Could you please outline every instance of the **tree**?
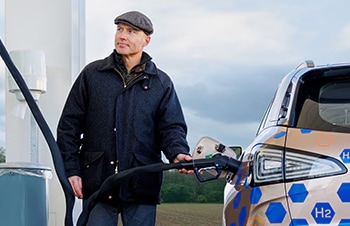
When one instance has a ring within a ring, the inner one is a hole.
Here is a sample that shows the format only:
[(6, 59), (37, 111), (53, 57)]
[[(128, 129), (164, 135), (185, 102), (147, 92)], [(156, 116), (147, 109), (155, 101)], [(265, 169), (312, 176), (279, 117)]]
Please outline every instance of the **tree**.
[(195, 175), (187, 175), (181, 174), (176, 171), (165, 171), (164, 174), (164, 178), (161, 191), (162, 202), (167, 203), (185, 202), (198, 203), (223, 203), (224, 189), (225, 183), (226, 185), (226, 180), (222, 178), (202, 183), (198, 181)]

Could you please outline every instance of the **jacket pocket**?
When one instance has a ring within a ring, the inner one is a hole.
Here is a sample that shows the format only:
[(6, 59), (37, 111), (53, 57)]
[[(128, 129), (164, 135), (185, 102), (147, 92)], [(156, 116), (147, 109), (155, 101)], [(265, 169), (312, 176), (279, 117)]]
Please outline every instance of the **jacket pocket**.
[[(133, 194), (134, 198), (141, 200), (148, 203), (154, 203), (159, 201), (160, 190), (162, 181), (162, 172), (150, 172), (148, 173), (141, 173), (137, 175), (130, 178), (130, 183), (129, 185)], [(156, 163), (160, 163), (162, 161), (157, 158), (151, 158), (150, 156), (146, 156), (141, 154), (134, 153), (132, 163), (132, 167), (143, 166)]]
[(104, 179), (104, 170), (105, 172), (103, 158), (104, 150), (86, 150), (81, 153), (80, 163), (81, 165), (82, 176), (83, 190), (84, 198), (88, 197), (100, 187)]
[(81, 163), (83, 167), (88, 168), (89, 168), (89, 165), (93, 163), (99, 159), (101, 158), (104, 153), (104, 150), (86, 150), (81, 153)]

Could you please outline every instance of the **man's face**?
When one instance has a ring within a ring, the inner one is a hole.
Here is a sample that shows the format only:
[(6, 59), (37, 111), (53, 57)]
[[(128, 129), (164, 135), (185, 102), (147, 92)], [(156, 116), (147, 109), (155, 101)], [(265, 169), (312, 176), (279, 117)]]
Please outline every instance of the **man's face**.
[(136, 29), (128, 25), (121, 23), (117, 24), (117, 29), (115, 35), (115, 48), (118, 53), (125, 56), (132, 56), (142, 52), (144, 47), (147, 46), (150, 40), (150, 36), (147, 36), (144, 32), (140, 30), (136, 30)]

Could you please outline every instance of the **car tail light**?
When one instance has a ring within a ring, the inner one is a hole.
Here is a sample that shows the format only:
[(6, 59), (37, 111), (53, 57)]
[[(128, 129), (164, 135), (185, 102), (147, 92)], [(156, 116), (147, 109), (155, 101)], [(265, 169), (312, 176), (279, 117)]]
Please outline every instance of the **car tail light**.
[(346, 167), (341, 162), (336, 159), (331, 157), (308, 152), (289, 149), (285, 151), (277, 148), (269, 148), (263, 147), (256, 152), (253, 165), (254, 184), (257, 185), (276, 183), (324, 177), (335, 175), (343, 174), (347, 172)]

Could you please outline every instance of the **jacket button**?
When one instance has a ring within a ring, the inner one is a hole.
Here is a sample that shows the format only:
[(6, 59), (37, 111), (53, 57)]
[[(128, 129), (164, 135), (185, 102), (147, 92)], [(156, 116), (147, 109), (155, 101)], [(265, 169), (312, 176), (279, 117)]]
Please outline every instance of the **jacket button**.
[(116, 128), (112, 129), (115, 131), (116, 131)]
[(87, 165), (86, 168), (89, 168), (91, 166)]
[(110, 164), (113, 165), (114, 165), (114, 161), (110, 161)]
[(108, 197), (109, 201), (110, 200), (113, 198), (110, 194)]

